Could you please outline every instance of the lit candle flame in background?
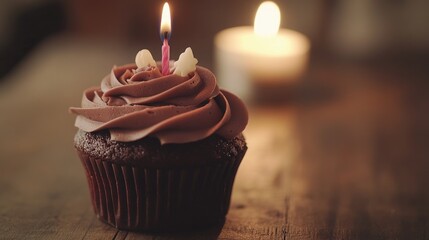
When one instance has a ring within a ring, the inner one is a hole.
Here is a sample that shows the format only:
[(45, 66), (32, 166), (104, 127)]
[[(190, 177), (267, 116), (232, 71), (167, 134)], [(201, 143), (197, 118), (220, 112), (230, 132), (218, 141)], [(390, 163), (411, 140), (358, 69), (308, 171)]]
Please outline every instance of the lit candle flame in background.
[(274, 2), (270, 1), (266, 1), (261, 4), (258, 9), (255, 17), (254, 26), (254, 33), (260, 36), (265, 36), (267, 37), (276, 35), (280, 27), (281, 15), (279, 7)]
[(165, 3), (163, 6), (162, 14), (161, 18), (160, 33), (162, 41), (165, 37), (169, 38), (171, 33), (171, 19), (170, 8), (168, 3)]

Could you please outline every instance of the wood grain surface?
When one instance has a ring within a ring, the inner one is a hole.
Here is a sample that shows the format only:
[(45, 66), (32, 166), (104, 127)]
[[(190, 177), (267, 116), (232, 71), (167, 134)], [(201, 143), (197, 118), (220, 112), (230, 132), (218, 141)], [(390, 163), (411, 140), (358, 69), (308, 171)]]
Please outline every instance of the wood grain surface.
[(84, 43), (57, 41), (42, 47), (28, 60), (0, 88), (0, 239), (230, 239), (429, 239), (429, 191), (427, 186), (429, 173), (429, 103), (427, 71), (420, 68), (391, 68), (380, 66), (340, 65), (322, 61), (313, 62), (306, 80), (293, 93), (293, 98), (282, 104), (250, 107), (250, 121), (245, 133), (249, 149), (239, 170), (233, 192), (231, 207), (223, 228), (204, 229), (193, 232), (172, 234), (151, 234), (119, 231), (98, 221), (93, 214), (83, 169), (73, 149), (74, 117), (67, 113), (68, 106), (78, 105), (82, 91), (85, 87), (96, 84), (118, 59), (128, 61), (127, 52), (113, 49), (105, 55), (102, 47)]

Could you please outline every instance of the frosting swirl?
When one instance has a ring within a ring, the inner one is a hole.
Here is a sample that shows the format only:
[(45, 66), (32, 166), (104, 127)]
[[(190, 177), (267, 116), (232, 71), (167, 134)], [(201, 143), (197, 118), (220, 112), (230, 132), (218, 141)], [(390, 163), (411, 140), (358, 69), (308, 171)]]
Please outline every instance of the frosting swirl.
[(101, 87), (93, 87), (85, 90), (82, 99), (81, 108), (72, 107), (69, 111), (77, 115), (75, 126), (87, 132), (92, 132), (105, 129), (109, 129), (112, 140), (127, 142), (134, 141), (149, 136), (158, 138), (162, 144), (171, 143), (183, 143), (201, 140), (213, 134), (217, 134), (227, 138), (233, 138), (242, 132), (247, 124), (248, 118), (247, 111), (242, 101), (234, 95), (218, 88), (214, 74), (206, 68), (197, 66), (196, 71), (185, 77), (172, 74), (163, 77), (157, 67), (150, 67), (138, 68), (132, 64), (112, 68), (112, 72), (102, 80)]

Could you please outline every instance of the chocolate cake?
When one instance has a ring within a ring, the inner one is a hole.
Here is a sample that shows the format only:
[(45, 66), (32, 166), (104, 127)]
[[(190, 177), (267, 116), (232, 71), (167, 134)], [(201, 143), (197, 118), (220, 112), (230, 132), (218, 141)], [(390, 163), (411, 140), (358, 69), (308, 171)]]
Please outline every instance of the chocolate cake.
[[(204, 67), (185, 65), (198, 62), (187, 60), (176, 66), (175, 73), (181, 65), (190, 72), (179, 71), (180, 75), (173, 74), (162, 75), (159, 69), (149, 52), (145, 49), (143, 62), (116, 67), (102, 80), (100, 87), (89, 88), (84, 91), (81, 107), (70, 108), (71, 112), (77, 115), (75, 125), (79, 128), (74, 140), (75, 147), (85, 169), (94, 210), (99, 219), (119, 229), (142, 231), (181, 231), (222, 224), (228, 211), (234, 178), (247, 148), (242, 132), (247, 124), (248, 116), (246, 108), (242, 101), (233, 94), (218, 88), (214, 74)], [(185, 57), (180, 59), (193, 57), (191, 49), (187, 49)]]
[(183, 231), (202, 227), (222, 224), (229, 207), (231, 191), (237, 169), (247, 149), (244, 139), (242, 135), (232, 139), (227, 139), (214, 135), (206, 139), (191, 143), (161, 145), (156, 138), (146, 138), (132, 143), (123, 143), (110, 140), (108, 132), (87, 133), (79, 130), (75, 138), (75, 145), (87, 173), (87, 177), (91, 192), (91, 196), (95, 211), (98, 217), (105, 222), (120, 229), (154, 231)]

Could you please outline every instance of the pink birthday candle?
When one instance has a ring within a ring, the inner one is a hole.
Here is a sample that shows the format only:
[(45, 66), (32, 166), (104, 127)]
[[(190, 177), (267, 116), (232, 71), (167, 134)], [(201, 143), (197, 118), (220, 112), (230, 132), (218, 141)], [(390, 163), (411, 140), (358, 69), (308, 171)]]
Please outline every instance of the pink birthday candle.
[(171, 22), (170, 9), (168, 3), (165, 3), (163, 7), (161, 21), (160, 32), (161, 40), (163, 41), (162, 50), (162, 75), (166, 75), (170, 74), (169, 64), (170, 54), (170, 48), (168, 44), (171, 32)]

